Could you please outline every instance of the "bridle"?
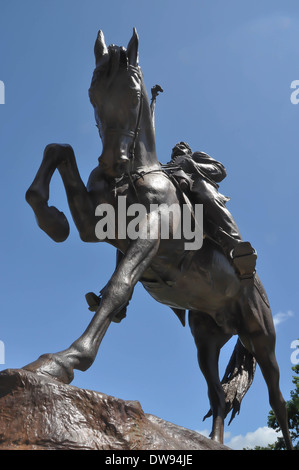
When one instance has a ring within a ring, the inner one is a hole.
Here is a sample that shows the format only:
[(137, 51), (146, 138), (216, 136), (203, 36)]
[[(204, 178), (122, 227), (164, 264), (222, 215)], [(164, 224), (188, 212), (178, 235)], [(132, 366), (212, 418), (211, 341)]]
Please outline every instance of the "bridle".
[[(135, 129), (132, 134), (132, 130), (130, 133), (132, 135), (133, 133), (133, 139), (129, 150), (130, 162), (130, 168), (135, 158), (135, 151), (136, 143), (140, 130), (140, 124), (143, 108), (143, 101), (144, 99), (143, 94), (141, 91), (139, 103), (139, 107), (136, 124)], [(132, 170), (132, 168), (129, 169)]]
[[(106, 129), (106, 133), (110, 134), (113, 133), (117, 134), (120, 136), (124, 136), (131, 137), (132, 141), (129, 150), (129, 174), (131, 174), (133, 170), (134, 166), (135, 155), (136, 143), (139, 135), (141, 118), (143, 110), (144, 95), (141, 90), (139, 97), (139, 106), (138, 113), (136, 121), (135, 130), (121, 131), (116, 128), (111, 127)], [(140, 80), (140, 71), (136, 67), (130, 66), (130, 68), (134, 69), (137, 73)], [(97, 126), (99, 130), (101, 138), (100, 128)]]

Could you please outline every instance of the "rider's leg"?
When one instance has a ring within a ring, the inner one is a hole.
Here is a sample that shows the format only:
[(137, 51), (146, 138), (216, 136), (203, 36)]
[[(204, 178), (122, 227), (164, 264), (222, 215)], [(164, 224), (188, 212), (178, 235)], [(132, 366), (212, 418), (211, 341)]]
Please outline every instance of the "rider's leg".
[(256, 254), (249, 242), (244, 242), (236, 223), (233, 217), (226, 206), (226, 198), (219, 193), (216, 187), (215, 187), (207, 181), (201, 178), (197, 178), (194, 182), (192, 189), (193, 201), (203, 204), (204, 217), (205, 221), (205, 227), (207, 234), (219, 244), (225, 253), (233, 262), (239, 274), (245, 278), (251, 278), (255, 270)]
[(201, 178), (197, 178), (194, 182), (192, 189), (192, 196), (195, 197), (196, 201), (202, 203), (203, 205), (204, 216), (211, 222), (211, 226), (212, 236), (217, 237), (221, 243), (225, 251), (231, 250), (237, 243), (242, 241), (241, 234), (233, 217), (227, 208), (225, 202), (226, 202), (226, 198), (220, 194), (216, 188), (207, 181)]

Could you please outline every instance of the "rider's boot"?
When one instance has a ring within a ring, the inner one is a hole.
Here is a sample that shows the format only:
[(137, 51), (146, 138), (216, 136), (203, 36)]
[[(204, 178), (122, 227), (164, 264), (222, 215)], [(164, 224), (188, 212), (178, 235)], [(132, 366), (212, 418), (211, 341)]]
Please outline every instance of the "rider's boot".
[(245, 282), (249, 283), (253, 282), (255, 271), (257, 256), (256, 250), (251, 246), (250, 242), (244, 241), (238, 237), (234, 238), (227, 233), (220, 227), (217, 230), (214, 238), (221, 247), (228, 258), (234, 267), (240, 279)]

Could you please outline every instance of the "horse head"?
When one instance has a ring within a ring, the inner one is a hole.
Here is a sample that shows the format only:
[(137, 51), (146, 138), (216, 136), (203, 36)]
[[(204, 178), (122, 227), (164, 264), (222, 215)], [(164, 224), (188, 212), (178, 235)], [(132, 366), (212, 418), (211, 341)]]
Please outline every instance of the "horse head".
[(98, 33), (94, 48), (96, 64), (89, 92), (90, 100), (94, 108), (96, 122), (103, 145), (102, 153), (99, 159), (99, 163), (107, 175), (111, 177), (118, 177), (133, 170), (133, 168), (142, 166), (140, 159), (144, 153), (145, 147), (147, 155), (155, 151), (155, 141), (151, 121), (150, 108), (141, 70), (138, 63), (138, 37), (135, 27), (133, 33), (126, 49), (115, 45), (106, 46), (102, 30)]

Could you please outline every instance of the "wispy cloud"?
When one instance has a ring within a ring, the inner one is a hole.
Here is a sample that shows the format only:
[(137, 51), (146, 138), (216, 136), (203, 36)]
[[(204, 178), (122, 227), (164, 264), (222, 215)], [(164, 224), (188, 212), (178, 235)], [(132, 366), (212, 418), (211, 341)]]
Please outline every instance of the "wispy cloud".
[(290, 29), (293, 25), (292, 18), (288, 16), (274, 14), (266, 17), (262, 17), (254, 20), (249, 24), (250, 30), (255, 34), (259, 33), (260, 34), (275, 34), (282, 31)]
[(274, 429), (266, 427), (261, 427), (252, 432), (248, 432), (248, 433), (244, 435), (230, 436), (228, 432), (224, 442), (229, 448), (236, 450), (241, 450), (247, 448), (252, 449), (256, 446), (267, 447), (268, 444), (273, 444), (282, 433), (277, 433)]
[(294, 312), (290, 310), (286, 311), (288, 312), (280, 312), (273, 316), (273, 319), (275, 328), (277, 328), (277, 326), (283, 322), (284, 322), (291, 317), (295, 316), (294, 315)]
[[(241, 450), (247, 448), (252, 450), (255, 446), (266, 447), (270, 444), (273, 444), (282, 434), (279, 432), (278, 434), (274, 429), (266, 427), (260, 427), (253, 432), (249, 432), (244, 435), (240, 434), (241, 435), (232, 436), (231, 432), (224, 432), (224, 444), (228, 447), (234, 450)], [(206, 437), (209, 437), (210, 431), (206, 429), (198, 431), (198, 433)]]

